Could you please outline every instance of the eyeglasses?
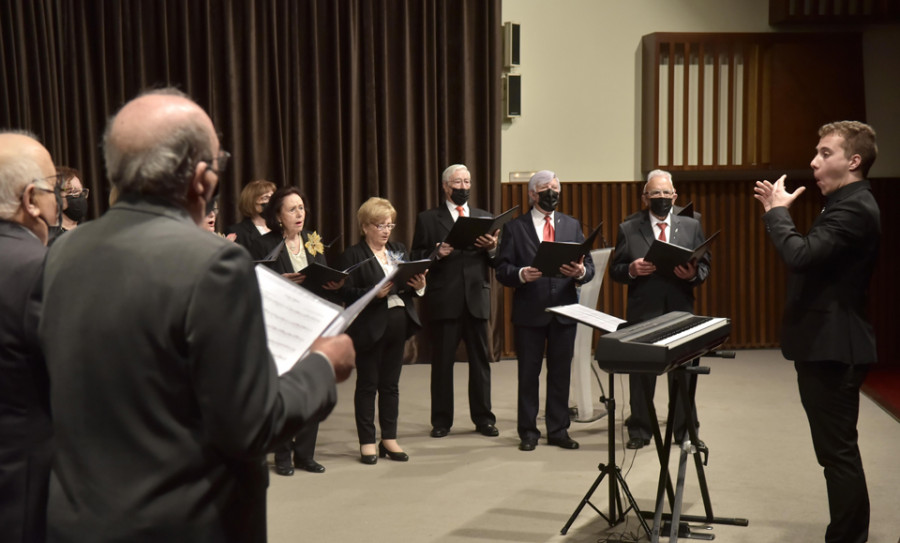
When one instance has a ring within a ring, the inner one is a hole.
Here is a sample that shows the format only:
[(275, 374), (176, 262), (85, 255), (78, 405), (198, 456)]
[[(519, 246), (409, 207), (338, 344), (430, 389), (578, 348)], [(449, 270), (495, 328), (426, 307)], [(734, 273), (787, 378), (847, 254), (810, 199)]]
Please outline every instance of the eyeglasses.
[(57, 174), (40, 179), (33, 179), (32, 183), (47, 183), (52, 187), (51, 189), (35, 186), (35, 189), (45, 192), (54, 193), (59, 198), (63, 198), (63, 190), (61, 182), (64, 174), (58, 173)]
[(472, 184), (471, 183), (471, 180), (465, 178), (459, 179), (452, 179), (448, 180), (448, 185), (454, 187), (458, 187)]
[(392, 231), (396, 226), (396, 224), (390, 223), (387, 223), (383, 224), (371, 224), (381, 232), (388, 231)]
[[(209, 164), (209, 169), (218, 176), (221, 176), (225, 171), (231, 155), (230, 153), (224, 150), (221, 150), (216, 157), (208, 159), (202, 159)], [(216, 166), (212, 166), (214, 162)]]
[(87, 198), (89, 194), (89, 189), (83, 189), (77, 192), (71, 191), (66, 192), (64, 196), (71, 199), (76, 199), (82, 197)]
[(665, 190), (653, 190), (655, 191), (646, 192), (643, 194), (652, 198), (661, 197), (671, 198), (675, 194), (673, 191)]

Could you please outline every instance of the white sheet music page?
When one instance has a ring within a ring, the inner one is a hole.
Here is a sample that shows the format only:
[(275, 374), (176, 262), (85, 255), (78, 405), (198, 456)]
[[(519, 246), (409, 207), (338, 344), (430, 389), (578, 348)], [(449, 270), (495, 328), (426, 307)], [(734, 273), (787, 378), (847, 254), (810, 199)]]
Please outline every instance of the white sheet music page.
[(285, 279), (265, 266), (256, 265), (256, 273), (262, 299), (263, 313), (269, 349), (273, 356), (280, 376), (291, 369), (294, 365), (309, 349), (312, 344), (342, 312), (342, 308), (319, 297), (308, 290)]
[(626, 321), (579, 304), (568, 304), (570, 305), (557, 306), (548, 308), (547, 311), (554, 312), (573, 319), (592, 327), (609, 332), (616, 331), (621, 323), (625, 323)]

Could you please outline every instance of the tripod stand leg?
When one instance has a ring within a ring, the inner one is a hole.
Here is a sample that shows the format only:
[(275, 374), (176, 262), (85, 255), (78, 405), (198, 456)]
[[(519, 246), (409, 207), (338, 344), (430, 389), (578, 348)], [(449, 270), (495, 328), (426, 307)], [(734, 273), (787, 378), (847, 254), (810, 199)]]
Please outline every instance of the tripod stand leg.
[(601, 472), (570, 517), (564, 526), (561, 531), (561, 535), (565, 535), (572, 524), (584, 507), (585, 505), (590, 504), (590, 499), (594, 492), (601, 483), (604, 477), (607, 473), (607, 467), (600, 463), (599, 468)]

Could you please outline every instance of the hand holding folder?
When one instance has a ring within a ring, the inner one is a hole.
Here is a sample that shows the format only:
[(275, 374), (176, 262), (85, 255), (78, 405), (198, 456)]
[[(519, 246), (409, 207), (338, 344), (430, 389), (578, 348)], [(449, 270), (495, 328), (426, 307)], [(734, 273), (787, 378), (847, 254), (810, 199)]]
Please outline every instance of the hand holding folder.
[(696, 262), (703, 258), (709, 250), (712, 243), (721, 231), (717, 231), (696, 248), (692, 250), (669, 243), (655, 239), (644, 258), (644, 260), (656, 266), (657, 272), (671, 277), (675, 277), (674, 269), (679, 266), (686, 264), (692, 261)]
[(519, 210), (518, 205), (495, 217), (459, 217), (451, 230), (447, 235), (443, 242), (458, 250), (470, 249), (475, 248), (475, 243), (479, 237), (496, 231), (500, 229), (510, 220), (515, 217), (515, 212)]
[(602, 221), (582, 243), (566, 242), (542, 242), (530, 266), (540, 271), (543, 277), (554, 278), (564, 277), (560, 270), (563, 265), (579, 260), (590, 252), (602, 226)]

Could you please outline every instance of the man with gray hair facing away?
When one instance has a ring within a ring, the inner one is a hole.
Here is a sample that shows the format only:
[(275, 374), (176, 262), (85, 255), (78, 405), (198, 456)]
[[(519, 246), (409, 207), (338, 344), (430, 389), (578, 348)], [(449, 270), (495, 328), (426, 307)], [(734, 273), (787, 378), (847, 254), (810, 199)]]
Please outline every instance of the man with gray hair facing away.
[(0, 541), (29, 543), (45, 541), (47, 493), (52, 459), (52, 426), (48, 404), (49, 384), (37, 337), (37, 329), (40, 310), (40, 279), (51, 224), (58, 223), (59, 210), (56, 196), (59, 190), (55, 168), (49, 153), (32, 135), (22, 132), (0, 132), (0, 268)]
[(127, 103), (107, 124), (103, 144), (108, 176), (118, 190), (118, 201), (104, 216), (64, 235), (50, 250), (45, 267), (44, 308), (39, 331), (52, 384), (51, 401), (57, 450), (50, 485), (47, 538), (51, 541), (125, 541), (260, 542), (266, 540), (265, 494), (268, 481), (265, 454), (311, 421), (324, 419), (336, 403), (336, 383), (345, 380), (353, 369), (354, 351), (348, 335), (316, 340), (311, 353), (280, 377), (267, 347), (260, 294), (252, 262), (245, 248), (197, 228), (214, 203), (229, 154), (221, 149), (211, 118), (195, 103), (178, 91), (167, 89), (145, 94)]

